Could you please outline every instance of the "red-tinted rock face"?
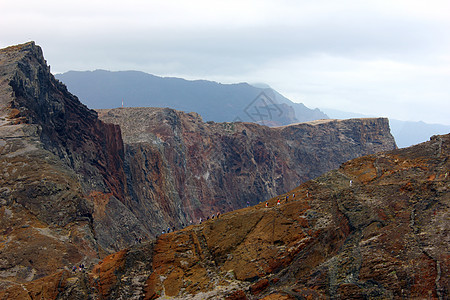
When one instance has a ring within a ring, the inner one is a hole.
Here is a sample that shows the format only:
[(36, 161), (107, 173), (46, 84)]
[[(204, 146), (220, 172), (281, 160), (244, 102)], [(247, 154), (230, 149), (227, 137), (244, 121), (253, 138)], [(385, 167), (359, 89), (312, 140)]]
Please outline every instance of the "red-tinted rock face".
[[(108, 257), (87, 275), (97, 284), (86, 290), (84, 297), (155, 299), (160, 297), (234, 299), (327, 299), (331, 298), (354, 299), (363, 298), (400, 299), (445, 299), (449, 291), (449, 260), (448, 249), (449, 235), (447, 218), (450, 200), (450, 135), (432, 137), (430, 142), (409, 148), (358, 158), (343, 164), (340, 168), (299, 186), (288, 193), (269, 200), (267, 205), (261, 204), (224, 214), (218, 218), (168, 234), (161, 235), (155, 242), (141, 244)], [(74, 280), (73, 284), (60, 288), (61, 292), (80, 290), (81, 282)], [(105, 289), (97, 286), (104, 279)], [(286, 201), (286, 195), (292, 196)]]
[(234, 295), (217, 286), (231, 286), (233, 291), (245, 290), (250, 295), (259, 292), (258, 297), (267, 295), (268, 299), (277, 292), (286, 297), (333, 298), (426, 298), (445, 299), (449, 291), (449, 231), (447, 218), (450, 201), (450, 135), (433, 137), (430, 142), (405, 149), (363, 157), (347, 162), (340, 168), (302, 185), (288, 193), (292, 198), (277, 205), (277, 197), (270, 200), (267, 208), (263, 204), (226, 214), (217, 219), (175, 233), (167, 234), (158, 239), (157, 244), (164, 251), (154, 251), (152, 260), (154, 264), (146, 289), (148, 296), (154, 290), (163, 295), (166, 291), (165, 286), (171, 286), (170, 295), (185, 295), (203, 293), (215, 293), (219, 295)]
[(130, 202), (136, 215), (141, 219), (152, 220), (147, 229), (155, 235), (172, 226), (179, 228), (184, 224), (197, 223), (200, 218), (205, 220), (218, 212), (225, 212), (256, 204), (293, 188), (300, 183), (318, 176), (339, 166), (342, 162), (366, 154), (395, 149), (395, 143), (390, 133), (387, 119), (358, 119), (342, 121), (332, 120), (325, 120), (282, 127), (272, 128), (249, 123), (204, 123), (196, 113), (187, 114), (170, 109), (150, 108), (122, 108), (110, 110), (99, 110), (99, 117), (104, 121), (120, 125), (125, 143), (125, 159), (128, 187), (131, 197)]

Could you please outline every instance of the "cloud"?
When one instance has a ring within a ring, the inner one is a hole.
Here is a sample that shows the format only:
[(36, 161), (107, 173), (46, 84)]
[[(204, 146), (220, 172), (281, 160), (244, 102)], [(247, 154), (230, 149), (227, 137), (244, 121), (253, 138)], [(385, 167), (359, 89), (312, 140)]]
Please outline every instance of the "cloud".
[(247, 81), (268, 83), (282, 93), (311, 107), (322, 106), (396, 116), (405, 119), (435, 121), (450, 124), (450, 120), (442, 111), (448, 108), (450, 93), (448, 88), (450, 64), (448, 55), (450, 48), (450, 2), (441, 0), (395, 0), (359, 1), (353, 0), (331, 1), (327, 0), (305, 1), (284, 0), (238, 1), (161, 0), (99, 1), (50, 1), (4, 0), (0, 5), (0, 27), (9, 29), (0, 31), (0, 47), (34, 40), (41, 45), (53, 71), (106, 69), (115, 70), (139, 70), (159, 75), (178, 76), (193, 79), (202, 78), (225, 82)]
[[(306, 59), (301, 57), (287, 61), (280, 61), (273, 65), (266, 66), (262, 73), (254, 75), (264, 77), (264, 74), (271, 74), (275, 89), (289, 91), (286, 96), (295, 101), (302, 102), (311, 107), (322, 107), (363, 113), (369, 115), (375, 115), (406, 120), (425, 120), (430, 123), (438, 123), (449, 124), (448, 114), (439, 112), (450, 110), (450, 88), (447, 83), (450, 77), (450, 65), (438, 66), (404, 63), (388, 60), (355, 60), (347, 58), (324, 55), (320, 55)], [(279, 70), (290, 70), (290, 76), (296, 80), (283, 80), (283, 75)]]

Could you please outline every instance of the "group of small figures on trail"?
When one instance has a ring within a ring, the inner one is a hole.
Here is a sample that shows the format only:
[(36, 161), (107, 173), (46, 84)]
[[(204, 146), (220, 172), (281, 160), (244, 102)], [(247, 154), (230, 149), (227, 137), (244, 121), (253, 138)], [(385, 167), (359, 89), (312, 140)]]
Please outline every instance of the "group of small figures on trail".
[[(286, 195), (285, 200), (284, 198), (285, 202), (286, 204), (289, 200), (289, 195)], [(278, 196), (277, 201), (277, 206), (281, 204), (281, 200)], [(265, 203), (265, 207), (267, 208), (269, 207), (269, 203), (267, 200)], [(292, 194), (292, 199), (295, 199), (295, 193)], [(309, 192), (307, 192), (307, 197), (309, 196)]]
[(77, 267), (75, 264), (72, 268), (72, 271), (75, 272), (78, 270), (81, 272), (84, 272), (86, 269), (84, 264), (82, 263)]
[[(198, 224), (202, 224), (205, 221), (214, 219), (218, 219), (220, 215), (220, 211), (215, 214), (211, 214), (213, 215), (211, 217), (207, 216), (205, 220), (201, 217), (200, 216)], [(277, 204), (277, 206), (281, 204), (281, 203), (283, 199), (285, 203), (289, 202), (290, 196), (290, 194), (284, 197), (284, 200), (283, 198), (282, 196), (277, 198), (276, 206)], [(173, 232), (175, 231), (175, 227), (173, 226), (172, 228), (170, 227), (167, 228), (167, 231), (165, 230), (162, 231), (162, 234)], [(310, 197), (310, 193), (307, 189), (305, 195), (307, 199), (308, 198)], [(142, 238), (136, 238), (136, 244), (141, 243)], [(265, 201), (265, 207), (268, 208), (270, 207), (269, 201)], [(349, 182), (349, 186), (352, 187), (353, 183), (352, 179)], [(295, 200), (295, 192), (294, 194), (293, 192), (291, 200)], [(250, 205), (249, 201), (247, 201), (247, 203), (246, 207), (249, 207)], [(184, 228), (184, 224), (183, 223), (182, 228)], [(190, 221), (190, 224), (192, 224), (192, 221)]]
[[(78, 271), (81, 272), (85, 272), (86, 268), (82, 262), (78, 267), (73, 265), (72, 270), (74, 272)], [(284, 204), (288, 202), (290, 198), (289, 199), (290, 194), (284, 197), (284, 199), (280, 199), (280, 197), (277, 198), (276, 206), (281, 205), (281, 201), (284, 200)], [(215, 213), (217, 214), (212, 214), (212, 216), (206, 218), (206, 221), (211, 219), (219, 219), (220, 215), (220, 212)], [(167, 228), (167, 231), (163, 230), (162, 234), (173, 232), (176, 230), (175, 226)], [(136, 237), (135, 240), (135, 244), (141, 244), (143, 239), (142, 237)], [(308, 191), (307, 189), (305, 194), (306, 198), (310, 197), (309, 189)], [(269, 206), (269, 201), (265, 201), (265, 207), (268, 208)], [(204, 218), (200, 218), (199, 220), (199, 224), (202, 224)], [(352, 179), (349, 182), (349, 186), (352, 187), (353, 183)], [(295, 198), (295, 193), (293, 193), (291, 199), (294, 200)], [(250, 205), (249, 201), (247, 201), (247, 207), (251, 206)], [(182, 224), (182, 228), (186, 227), (184, 226), (186, 225)], [(190, 224), (192, 224), (192, 220), (191, 219)]]
[[(217, 214), (212, 214), (211, 219), (217, 218), (218, 219), (220, 215), (220, 212), (215, 213)], [(203, 218), (200, 218), (199, 220), (199, 224), (202, 224), (203, 220)], [(208, 216), (207, 215), (206, 220), (208, 220), (211, 218)]]
[[(281, 200), (279, 196), (277, 199), (277, 205), (279, 205), (281, 204)], [(286, 195), (285, 199), (285, 203), (287, 203), (289, 200), (289, 195)], [(267, 200), (265, 203), (265, 207), (267, 208), (269, 207), (269, 203)], [(349, 186), (352, 187), (353, 183), (353, 182), (351, 179), (349, 182)], [(306, 193), (306, 198), (309, 198), (309, 190), (307, 190)], [(294, 201), (295, 197), (295, 193), (292, 194), (292, 198)], [(247, 203), (247, 208), (248, 206), (248, 201)]]

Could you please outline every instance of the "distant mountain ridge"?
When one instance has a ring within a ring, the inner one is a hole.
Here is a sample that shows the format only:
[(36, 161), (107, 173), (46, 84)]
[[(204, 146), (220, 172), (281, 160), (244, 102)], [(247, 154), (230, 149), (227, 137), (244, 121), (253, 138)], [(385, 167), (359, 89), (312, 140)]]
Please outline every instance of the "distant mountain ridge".
[(247, 83), (227, 84), (204, 80), (188, 80), (171, 77), (161, 77), (138, 71), (120, 71), (114, 72), (102, 70), (93, 71), (71, 71), (54, 76), (64, 83), (72, 93), (76, 94), (84, 104), (93, 109), (104, 109), (120, 107), (123, 99), (126, 107), (167, 107), (187, 112), (198, 112), (205, 121), (225, 122), (238, 121), (253, 122), (264, 125), (277, 126), (328, 118), (328, 116), (318, 109), (309, 109), (305, 105), (293, 102), (270, 88), (253, 86)]
[[(322, 119), (334, 118), (341, 119), (375, 117), (357, 113), (325, 108), (310, 109), (303, 104), (293, 102), (265, 84), (256, 84), (252, 85), (247, 83), (226, 84), (205, 80), (188, 80), (172, 77), (161, 77), (138, 71), (122, 71), (114, 72), (103, 70), (93, 71), (71, 71), (54, 76), (63, 82), (71, 92), (77, 95), (82, 103), (93, 109), (107, 109), (120, 107), (123, 99), (126, 107), (167, 107), (182, 111), (199, 113), (205, 121), (226, 122), (238, 121), (251, 122), (269, 126), (279, 126)], [(450, 133), (450, 126), (446, 125), (390, 119), (390, 127), (398, 147), (402, 148), (427, 141), (432, 135)]]

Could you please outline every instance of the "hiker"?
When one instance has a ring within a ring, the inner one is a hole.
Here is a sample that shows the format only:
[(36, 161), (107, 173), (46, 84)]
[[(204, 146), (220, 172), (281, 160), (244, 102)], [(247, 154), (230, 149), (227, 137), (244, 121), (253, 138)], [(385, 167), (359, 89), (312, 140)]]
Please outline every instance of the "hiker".
[(268, 202), (266, 201), (265, 207), (267, 208), (268, 206)]
[(280, 200), (278, 198), (277, 205), (280, 205)]

